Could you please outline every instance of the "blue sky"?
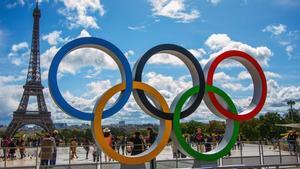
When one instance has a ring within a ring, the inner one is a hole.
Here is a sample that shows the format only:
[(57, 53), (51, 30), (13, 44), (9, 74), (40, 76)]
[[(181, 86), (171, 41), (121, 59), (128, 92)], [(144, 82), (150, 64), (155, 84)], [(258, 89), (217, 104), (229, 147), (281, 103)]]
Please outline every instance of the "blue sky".
[[(80, 1), (60, 0), (43, 0), (40, 5), (42, 12), (40, 23), (41, 60), (42, 76), (48, 108), (52, 113), (52, 117), (55, 122), (62, 122), (75, 123), (82, 122), (70, 117), (59, 110), (52, 101), (47, 86), (47, 77), (48, 69), (52, 59), (59, 48), (72, 39), (85, 36), (93, 36), (105, 39), (116, 45), (127, 57), (132, 67), (138, 58), (149, 49), (159, 44), (166, 43), (172, 43), (180, 45), (191, 51), (196, 57), (203, 67), (210, 57), (231, 49), (243, 50), (257, 59), (265, 71), (268, 82), (268, 95), (267, 102), (261, 113), (269, 111), (278, 111), (283, 113), (287, 111), (286, 100), (293, 99), (300, 102), (300, 77), (298, 72), (300, 67), (300, 24), (299, 20), (300, 12), (300, 2), (296, 0), (275, 0), (271, 1), (251, 0), (228, 1), (220, 0), (139, 0), (124, 1), (94, 0)], [(17, 108), (22, 92), (22, 86), (25, 82), (29, 56), (32, 30), (34, 1), (20, 0), (0, 0), (0, 90), (0, 123), (6, 124), (11, 120), (12, 112)], [(78, 109), (82, 110), (91, 111), (97, 98), (110, 87), (120, 82), (120, 75), (114, 62), (104, 53), (91, 49), (76, 50), (68, 55), (60, 66), (59, 86), (67, 100)], [(147, 63), (142, 80), (158, 89), (165, 97), (169, 105), (178, 93), (192, 86), (188, 70), (181, 62), (173, 56), (157, 55)], [(253, 90), (252, 82), (245, 68), (229, 62), (218, 68), (215, 77), (215, 84), (229, 94), (234, 100), (240, 111), (244, 110), (248, 105), (251, 99)], [(118, 113), (105, 121), (109, 123), (116, 123), (120, 120), (125, 120), (131, 123), (136, 122), (136, 118), (140, 119), (138, 123), (158, 121), (141, 112), (132, 97), (126, 106)], [(206, 121), (217, 118), (202, 104), (194, 114), (186, 119), (196, 119), (202, 121)], [(33, 98), (29, 107), (33, 110), (35, 106)], [(109, 104), (110, 106), (116, 98), (113, 98)], [(300, 104), (296, 104), (297, 109)]]

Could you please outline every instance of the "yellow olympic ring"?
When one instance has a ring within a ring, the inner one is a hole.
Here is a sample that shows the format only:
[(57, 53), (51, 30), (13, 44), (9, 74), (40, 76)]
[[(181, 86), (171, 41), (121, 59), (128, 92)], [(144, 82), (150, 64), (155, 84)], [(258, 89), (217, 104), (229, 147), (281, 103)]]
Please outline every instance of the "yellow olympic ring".
[[(94, 110), (94, 119), (92, 123), (94, 136), (97, 143), (105, 153), (113, 159), (121, 163), (126, 164), (139, 164), (150, 161), (156, 157), (164, 148), (167, 144), (172, 130), (172, 120), (163, 120), (165, 119), (160, 120), (161, 126), (160, 124), (161, 129), (159, 131), (163, 130), (163, 132), (159, 132), (156, 140), (149, 149), (138, 155), (129, 157), (121, 155), (118, 153), (104, 141), (104, 135), (102, 129), (102, 119), (103, 111), (107, 102), (112, 96), (121, 91), (125, 89), (125, 84), (123, 83), (115, 86), (105, 92), (96, 104)], [(154, 97), (157, 102), (160, 106), (163, 112), (170, 113), (169, 107), (167, 103), (161, 94), (157, 90), (150, 86), (144, 83), (133, 81), (133, 89), (143, 90), (148, 93), (152, 97)]]

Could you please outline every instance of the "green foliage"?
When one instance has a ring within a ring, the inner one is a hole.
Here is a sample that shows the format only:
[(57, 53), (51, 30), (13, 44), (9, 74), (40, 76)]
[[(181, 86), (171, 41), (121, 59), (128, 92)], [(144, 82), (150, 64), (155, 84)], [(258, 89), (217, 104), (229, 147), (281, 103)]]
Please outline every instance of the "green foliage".
[(206, 124), (192, 120), (193, 121), (181, 123), (182, 133), (187, 134), (194, 134), (199, 126), (201, 128), (203, 132), (206, 132)]
[(248, 121), (244, 122), (241, 123), (240, 131), (240, 134), (244, 136), (247, 139), (251, 141), (256, 141), (260, 139), (260, 134), (259, 129), (260, 123), (259, 119), (255, 118)]
[(286, 132), (286, 128), (277, 126), (274, 124), (282, 124), (285, 120), (284, 118), (280, 116), (281, 115), (276, 112), (269, 112), (264, 115), (261, 115), (259, 118), (260, 124), (259, 129), (261, 138), (265, 138), (270, 140), (273, 138), (277, 139), (281, 137), (280, 134)]
[(225, 123), (221, 121), (211, 120), (213, 121), (210, 121), (207, 127), (207, 132), (210, 133), (221, 134), (225, 133)]
[[(295, 113), (293, 122), (287, 115), (282, 116), (276, 112), (268, 112), (267, 114), (261, 115), (257, 118), (252, 119), (248, 121), (241, 122), (240, 133), (245, 139), (252, 141), (256, 141), (260, 139), (268, 139), (268, 140), (280, 138), (282, 133), (286, 133), (288, 128), (284, 127), (279, 127), (274, 124), (285, 124), (295, 122), (300, 122), (300, 116)], [(209, 133), (218, 134), (223, 134), (225, 131), (225, 122), (213, 120), (208, 123), (204, 123), (192, 120), (193, 121), (185, 122), (181, 122), (182, 134), (193, 135), (196, 131), (199, 126), (204, 134), (211, 134)], [(91, 141), (93, 141), (93, 138), (91, 129), (60, 129), (59, 132), (59, 138), (63, 140), (65, 144), (69, 144), (74, 135), (78, 140), (80, 142), (87, 138)], [(142, 129), (135, 129), (133, 128), (129, 129), (125, 127), (121, 128), (117, 127), (110, 127), (111, 133), (116, 136), (132, 136), (135, 131), (140, 131), (143, 136), (147, 135), (146, 126)], [(44, 131), (37, 131), (33, 137), (37, 137), (45, 135)], [(25, 133), (28, 137), (28, 133), (20, 131), (14, 136), (20, 137)], [(157, 126), (151, 126), (154, 128), (154, 132), (158, 130)]]

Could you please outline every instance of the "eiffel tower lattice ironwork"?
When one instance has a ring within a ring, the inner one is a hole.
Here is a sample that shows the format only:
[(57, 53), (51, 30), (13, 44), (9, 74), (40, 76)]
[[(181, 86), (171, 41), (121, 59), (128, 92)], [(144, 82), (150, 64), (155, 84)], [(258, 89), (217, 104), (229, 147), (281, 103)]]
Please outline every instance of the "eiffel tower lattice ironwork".
[[(27, 77), (25, 86), (23, 86), (24, 90), (20, 103), (17, 110), (13, 114), (13, 119), (9, 125), (6, 131), (6, 135), (10, 137), (14, 135), (16, 131), (25, 125), (29, 124), (33, 124), (37, 125), (41, 127), (47, 131), (51, 131), (55, 128), (51, 119), (51, 113), (47, 109), (44, 97), (43, 90), (43, 86), (41, 82), (40, 61), (39, 38), (39, 20), (41, 16), (41, 12), (38, 5), (38, 2), (36, 2), (36, 6), (33, 12), (34, 23), (33, 24), (32, 40), (30, 57)], [(39, 110), (33, 111), (26, 110), (28, 109), (29, 99), (31, 97), (36, 97), (37, 103), (37, 109)]]

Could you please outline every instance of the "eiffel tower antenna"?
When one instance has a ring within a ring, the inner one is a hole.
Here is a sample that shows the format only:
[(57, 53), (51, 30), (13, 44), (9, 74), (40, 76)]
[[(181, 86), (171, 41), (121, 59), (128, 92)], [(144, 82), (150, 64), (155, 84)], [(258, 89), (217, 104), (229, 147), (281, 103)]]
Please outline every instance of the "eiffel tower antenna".
[[(29, 124), (33, 124), (37, 125), (41, 127), (47, 131), (51, 131), (55, 128), (51, 119), (51, 113), (47, 109), (46, 103), (44, 98), (42, 80), (41, 82), (40, 59), (39, 33), (39, 21), (41, 16), (41, 12), (38, 5), (38, 0), (36, 0), (36, 7), (34, 8), (33, 15), (34, 21), (33, 26), (32, 37), (31, 50), (29, 62), (28, 71), (26, 82), (24, 86), (23, 85), (24, 91), (21, 100), (17, 109), (13, 114), (13, 119), (9, 125), (6, 131), (6, 135), (10, 137), (14, 135), (17, 130), (25, 125)], [(37, 103), (37, 110), (33, 111), (28, 111), (29, 97), (36, 97)]]

